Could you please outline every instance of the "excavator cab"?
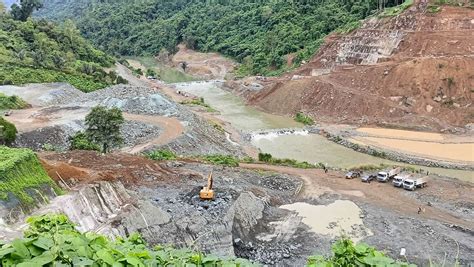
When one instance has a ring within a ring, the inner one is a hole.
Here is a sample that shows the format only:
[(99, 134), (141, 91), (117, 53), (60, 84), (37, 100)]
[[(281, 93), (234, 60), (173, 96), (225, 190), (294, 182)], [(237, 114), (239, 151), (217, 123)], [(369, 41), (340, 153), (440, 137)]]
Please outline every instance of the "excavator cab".
[(214, 199), (214, 191), (212, 188), (213, 185), (212, 170), (210, 174), (209, 173), (208, 179), (207, 186), (203, 187), (203, 189), (201, 190), (199, 195), (201, 200), (210, 200)]

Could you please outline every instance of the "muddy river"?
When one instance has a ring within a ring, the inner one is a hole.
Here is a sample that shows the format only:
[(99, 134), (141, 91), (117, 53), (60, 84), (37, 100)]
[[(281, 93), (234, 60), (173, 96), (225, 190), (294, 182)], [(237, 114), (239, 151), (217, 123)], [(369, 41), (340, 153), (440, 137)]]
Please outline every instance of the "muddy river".
[[(349, 168), (362, 165), (383, 163), (397, 165), (408, 165), (375, 157), (352, 150), (336, 144), (317, 134), (310, 134), (301, 130), (291, 134), (281, 134), (271, 133), (263, 135), (255, 135), (251, 142), (263, 152), (269, 153), (278, 158), (288, 158), (315, 163), (323, 163), (329, 166), (341, 168)], [(302, 127), (302, 125), (287, 117), (268, 114), (248, 106), (238, 97), (220, 88), (214, 82), (196, 82), (190, 83), (175, 84), (175, 88), (203, 98), (210, 106), (220, 112), (220, 118), (231, 123), (235, 128), (246, 131), (255, 131), (259, 130)], [(456, 178), (467, 181), (474, 182), (474, 172), (468, 171), (446, 169), (421, 166), (414, 166), (417, 168), (431, 171), (429, 172)], [(436, 135), (432, 138), (438, 138)]]

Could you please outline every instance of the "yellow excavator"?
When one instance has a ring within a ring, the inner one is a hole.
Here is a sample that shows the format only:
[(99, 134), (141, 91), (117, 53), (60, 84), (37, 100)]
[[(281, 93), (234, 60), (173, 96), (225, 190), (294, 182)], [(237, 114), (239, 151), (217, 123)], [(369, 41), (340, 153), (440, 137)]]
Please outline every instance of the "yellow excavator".
[(202, 200), (212, 200), (214, 197), (214, 191), (212, 188), (213, 185), (212, 170), (208, 177), (208, 179), (207, 186), (203, 187), (203, 189), (201, 190), (199, 195)]

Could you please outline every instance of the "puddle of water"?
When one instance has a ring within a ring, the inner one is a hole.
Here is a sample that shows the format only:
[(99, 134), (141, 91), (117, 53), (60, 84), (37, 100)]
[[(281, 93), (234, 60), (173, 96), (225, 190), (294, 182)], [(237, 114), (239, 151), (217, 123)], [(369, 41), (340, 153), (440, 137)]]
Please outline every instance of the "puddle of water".
[(364, 226), (363, 221), (360, 217), (361, 210), (354, 202), (346, 200), (338, 200), (333, 203), (328, 205), (312, 205), (307, 203), (299, 202), (279, 207), (281, 208), (297, 212), (302, 218), (302, 222), (310, 227), (313, 232), (317, 234), (326, 235), (336, 238), (344, 234), (350, 237), (355, 243), (366, 237), (374, 235), (369, 229)]
[(197, 96), (199, 97), (203, 97), (206, 103), (221, 113), (220, 117), (229, 122), (236, 128), (242, 130), (278, 129), (282, 128), (301, 127), (302, 125), (294, 121), (293, 119), (281, 116), (273, 115), (261, 112), (252, 107), (246, 106), (244, 102), (239, 98), (230, 93), (219, 88), (210, 82), (196, 82), (194, 83), (188, 83), (176, 84), (176, 88)]

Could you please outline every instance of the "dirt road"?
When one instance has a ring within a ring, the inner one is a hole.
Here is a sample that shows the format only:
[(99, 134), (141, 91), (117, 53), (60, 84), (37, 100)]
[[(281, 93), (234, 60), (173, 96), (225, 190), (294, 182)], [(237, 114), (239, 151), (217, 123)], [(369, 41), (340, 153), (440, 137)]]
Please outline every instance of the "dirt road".
[[(240, 167), (251, 169), (277, 172), (292, 175), (299, 176), (305, 181), (305, 185), (300, 194), (302, 198), (316, 198), (325, 193), (335, 192), (345, 196), (350, 199), (355, 199), (365, 201), (399, 213), (411, 216), (416, 216), (439, 221), (450, 224), (460, 225), (469, 229), (473, 230), (473, 220), (466, 220), (466, 218), (460, 218), (450, 213), (445, 209), (439, 208), (436, 204), (428, 207), (427, 202), (423, 203), (416, 198), (416, 194), (430, 195), (439, 202), (451, 201), (461, 198), (467, 203), (474, 203), (474, 186), (467, 184), (455, 184), (451, 182), (442, 180), (433, 180), (428, 187), (418, 191), (409, 192), (402, 189), (394, 188), (389, 182), (388, 184), (375, 182), (369, 184), (363, 183), (358, 179), (349, 180), (344, 178), (342, 173), (334, 171), (330, 171), (326, 174), (323, 170), (307, 169), (298, 169), (289, 167), (265, 165), (261, 164), (241, 164)], [(419, 207), (425, 210), (420, 214), (417, 213)]]
[(164, 117), (143, 115), (124, 113), (124, 117), (128, 120), (141, 122), (157, 126), (165, 130), (158, 137), (151, 140), (143, 144), (135, 145), (137, 146), (122, 149), (122, 151), (133, 154), (139, 153), (153, 146), (166, 144), (172, 141), (183, 134), (185, 129), (179, 120), (175, 118)]

